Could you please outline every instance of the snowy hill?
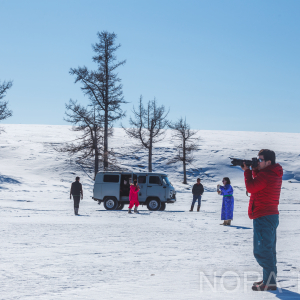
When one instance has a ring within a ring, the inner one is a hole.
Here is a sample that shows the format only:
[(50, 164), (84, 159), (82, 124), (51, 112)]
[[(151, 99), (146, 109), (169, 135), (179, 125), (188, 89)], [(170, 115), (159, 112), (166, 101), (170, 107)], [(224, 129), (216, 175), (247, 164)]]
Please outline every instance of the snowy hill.
[[(128, 216), (125, 210), (107, 212), (92, 199), (93, 181), (67, 155), (56, 152), (53, 148), (76, 137), (68, 126), (24, 125), (2, 125), (6, 132), (0, 135), (0, 192), (1, 244), (0, 299), (98, 299), (220, 299), (300, 299), (299, 258), (298, 254), (300, 227), (299, 215), (300, 209), (299, 191), (300, 173), (300, 135), (287, 133), (228, 132), (216, 131), (198, 131), (199, 149), (195, 154), (195, 160), (188, 170), (188, 185), (182, 185), (182, 164), (169, 165), (165, 164), (175, 153), (175, 141), (171, 131), (167, 132), (164, 141), (154, 146), (153, 171), (167, 173), (178, 193), (176, 203), (168, 206), (165, 212), (150, 212), (144, 207), (139, 215)], [(261, 270), (252, 256), (252, 224), (247, 215), (248, 198), (245, 194), (242, 170), (230, 167), (229, 157), (254, 158), (262, 147), (276, 151), (278, 161), (284, 168), (284, 179), (280, 205), (280, 225), (278, 231), (278, 276), (283, 292), (255, 294), (250, 289), (250, 283)], [(122, 129), (115, 129), (110, 145), (116, 153), (129, 154), (118, 159), (119, 166), (133, 170), (147, 170), (147, 153), (143, 151), (136, 152)], [(233, 226), (229, 228), (220, 226), (221, 197), (214, 192), (224, 176), (230, 177), (234, 188), (235, 204)], [(80, 207), (80, 217), (74, 217), (72, 210), (72, 203), (69, 199), (69, 188), (76, 175), (80, 175), (84, 190), (84, 198)], [(191, 187), (197, 176), (201, 177), (205, 192), (200, 213), (188, 211), (191, 200)], [(214, 270), (219, 274), (216, 289), (213, 293), (207, 286), (200, 290), (200, 273), (205, 272), (212, 281)], [(253, 272), (249, 275), (245, 293), (244, 288), (244, 272)], [(224, 280), (225, 290), (220, 279), (226, 271), (230, 271)], [(234, 274), (241, 276), (241, 282), (237, 287), (237, 278)]]

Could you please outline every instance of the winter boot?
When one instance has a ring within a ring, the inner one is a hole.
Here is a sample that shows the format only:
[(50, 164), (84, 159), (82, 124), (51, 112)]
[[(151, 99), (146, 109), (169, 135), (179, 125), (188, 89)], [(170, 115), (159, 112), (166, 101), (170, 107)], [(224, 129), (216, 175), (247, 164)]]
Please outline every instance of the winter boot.
[(132, 212), (130, 208), (128, 210), (129, 215), (130, 214), (132, 214)]
[(231, 226), (231, 220), (228, 220), (227, 223), (228, 226)]
[(226, 225), (226, 221), (224, 219), (224, 222), (219, 225)]
[(79, 208), (74, 208), (75, 214), (76, 215), (78, 215), (78, 212)]
[(260, 285), (263, 283), (263, 280), (256, 282), (253, 283), (253, 286)]
[(191, 209), (188, 211), (192, 212), (194, 207), (194, 205), (191, 205)]
[(201, 211), (200, 210), (200, 206), (198, 204), (197, 208), (197, 212)]
[(276, 284), (265, 285), (262, 281), (262, 283), (258, 285), (253, 285), (252, 288), (253, 291), (264, 291), (273, 290), (277, 290), (277, 288)]
[(139, 213), (139, 211), (138, 211), (136, 206), (135, 205), (134, 212), (135, 213)]

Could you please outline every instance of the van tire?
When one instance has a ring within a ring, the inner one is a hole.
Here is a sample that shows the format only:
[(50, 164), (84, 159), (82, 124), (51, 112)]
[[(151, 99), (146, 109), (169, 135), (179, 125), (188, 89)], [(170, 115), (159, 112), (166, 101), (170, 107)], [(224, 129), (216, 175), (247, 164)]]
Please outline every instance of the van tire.
[(161, 205), (159, 211), (164, 211), (166, 208), (166, 203), (165, 202), (161, 202)]
[(122, 210), (124, 207), (124, 203), (119, 203), (117, 209), (118, 210)]
[(116, 210), (119, 204), (118, 200), (114, 197), (108, 197), (106, 198), (105, 198), (104, 202), (104, 206), (106, 210)]
[(155, 198), (152, 198), (147, 201), (147, 206), (148, 210), (153, 211), (158, 211), (160, 209), (161, 205), (161, 201), (159, 199)]

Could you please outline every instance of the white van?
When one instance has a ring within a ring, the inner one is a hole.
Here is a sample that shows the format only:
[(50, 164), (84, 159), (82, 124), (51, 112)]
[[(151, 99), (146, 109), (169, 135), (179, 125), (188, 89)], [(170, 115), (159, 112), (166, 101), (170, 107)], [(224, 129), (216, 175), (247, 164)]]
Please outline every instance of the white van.
[(139, 195), (139, 202), (143, 205), (147, 205), (147, 208), (152, 211), (165, 210), (166, 206), (166, 203), (174, 203), (176, 200), (176, 192), (171, 183), (170, 183), (166, 174), (158, 173), (115, 172), (99, 172), (96, 177), (94, 185), (93, 196), (92, 198), (99, 203), (104, 202), (104, 207), (108, 210), (119, 210), (123, 209), (125, 204), (129, 204), (129, 193), (130, 185), (136, 178), (140, 188)]

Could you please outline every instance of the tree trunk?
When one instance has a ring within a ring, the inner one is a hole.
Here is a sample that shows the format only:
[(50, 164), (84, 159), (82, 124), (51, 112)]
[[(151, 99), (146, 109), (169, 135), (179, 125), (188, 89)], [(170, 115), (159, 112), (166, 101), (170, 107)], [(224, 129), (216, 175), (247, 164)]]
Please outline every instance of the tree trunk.
[(185, 140), (183, 137), (183, 167), (184, 179), (183, 184), (187, 184), (186, 171), (186, 149)]
[(96, 176), (99, 170), (99, 157), (97, 141), (97, 128), (98, 127), (94, 126), (94, 131), (93, 142), (93, 146), (95, 153), (94, 170), (94, 181), (96, 178)]
[(108, 166), (108, 112), (106, 109), (105, 113), (104, 128), (104, 154), (103, 158), (104, 162), (104, 170), (107, 170)]
[(94, 181), (96, 178), (96, 176), (99, 170), (98, 171), (99, 163), (99, 157), (98, 150), (96, 147), (95, 152), (95, 166)]
[(148, 165), (148, 172), (152, 172), (152, 148), (153, 142), (152, 144), (153, 135), (153, 131), (151, 127), (150, 134), (149, 150)]
[(108, 42), (106, 39), (105, 44), (105, 110), (104, 115), (105, 113), (104, 124), (104, 170), (107, 170), (108, 166), (108, 114), (109, 88), (109, 72), (108, 65), (109, 61), (108, 56)]

